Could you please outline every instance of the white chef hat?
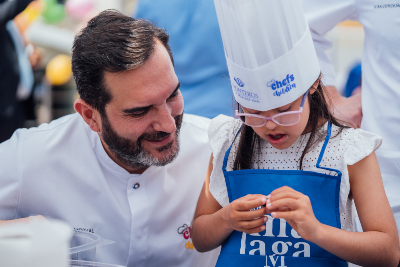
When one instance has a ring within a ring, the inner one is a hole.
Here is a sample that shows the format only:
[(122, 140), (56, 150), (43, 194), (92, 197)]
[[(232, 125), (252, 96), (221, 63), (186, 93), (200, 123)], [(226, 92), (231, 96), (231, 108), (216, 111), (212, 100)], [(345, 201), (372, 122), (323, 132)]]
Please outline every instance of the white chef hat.
[(299, 0), (214, 0), (223, 42), (228, 67), (232, 86), (236, 101), (245, 107), (261, 111), (269, 110), (283, 106), (294, 101), (306, 92), (318, 78), (320, 73), (320, 68), (309, 28), (302, 10)]

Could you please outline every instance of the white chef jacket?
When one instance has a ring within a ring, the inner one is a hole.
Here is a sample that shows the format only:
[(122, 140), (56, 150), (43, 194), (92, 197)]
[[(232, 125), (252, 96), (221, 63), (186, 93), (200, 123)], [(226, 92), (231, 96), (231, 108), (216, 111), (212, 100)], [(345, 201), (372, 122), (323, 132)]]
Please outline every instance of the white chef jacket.
[(400, 112), (400, 0), (302, 0), (302, 5), (312, 33), (316, 50), (320, 60), (320, 64), (327, 85), (335, 85), (333, 67), (323, 50), (332, 44), (322, 36), (338, 23), (347, 19), (359, 21), (363, 25), (365, 32), (365, 37), (362, 62), (362, 108), (363, 116), (361, 128), (367, 131), (375, 133), (383, 137), (382, 147), (376, 151), (382, 174), (385, 189), (397, 223), (398, 229), (400, 230)]
[(127, 266), (186, 266), (214, 266), (219, 252), (199, 253), (193, 248), (192, 241), (188, 231), (183, 232), (185, 225), (191, 225), (196, 205), (204, 180), (211, 152), (208, 143), (207, 129), (210, 119), (184, 114), (180, 137), (181, 148), (178, 156), (172, 163), (162, 167), (150, 167), (142, 175), (130, 174), (108, 157), (96, 132), (91, 131), (79, 114), (72, 114), (36, 128), (17, 130), (10, 140), (0, 144), (0, 219), (7, 220), (36, 215), (64, 220), (74, 228), (93, 232), (108, 240), (115, 241), (115, 244), (98, 247), (96, 251), (96, 261)]

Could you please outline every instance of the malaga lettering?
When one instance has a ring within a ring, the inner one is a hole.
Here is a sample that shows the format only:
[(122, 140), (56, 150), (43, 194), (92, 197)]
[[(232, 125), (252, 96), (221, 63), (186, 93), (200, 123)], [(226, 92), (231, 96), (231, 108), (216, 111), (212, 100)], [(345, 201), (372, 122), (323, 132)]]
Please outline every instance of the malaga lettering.
[[(292, 257), (310, 257), (311, 251), (310, 245), (292, 228), (289, 234), (286, 232), (287, 226), (287, 222), (283, 219), (276, 219), (280, 223), (275, 225), (275, 226), (279, 226), (279, 231), (274, 230), (274, 223), (275, 218), (268, 215), (268, 219), (266, 226), (265, 232), (262, 236), (258, 233), (250, 234), (242, 233), (240, 250), (239, 254), (256, 255), (265, 256), (266, 264), (264, 267), (287, 267), (285, 264), (285, 256)], [(264, 242), (261, 237), (284, 238), (283, 240), (269, 243)], [(290, 241), (285, 242), (286, 238), (290, 238)], [(250, 240), (248, 240), (247, 236), (251, 236)], [(271, 247), (267, 247), (268, 244)]]

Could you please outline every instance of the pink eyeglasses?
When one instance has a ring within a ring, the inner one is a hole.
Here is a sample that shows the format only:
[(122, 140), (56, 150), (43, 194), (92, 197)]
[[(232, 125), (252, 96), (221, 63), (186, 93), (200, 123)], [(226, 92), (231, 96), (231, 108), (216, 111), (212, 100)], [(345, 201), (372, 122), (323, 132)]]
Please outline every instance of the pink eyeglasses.
[(275, 115), (271, 117), (267, 117), (259, 115), (246, 113), (239, 113), (239, 108), (235, 111), (235, 115), (245, 124), (249, 126), (256, 127), (261, 127), (266, 124), (268, 120), (271, 120), (277, 124), (283, 126), (291, 126), (297, 124), (300, 120), (300, 115), (303, 110), (303, 106), (309, 90), (307, 90), (302, 99), (299, 111), (292, 111), (280, 113)]

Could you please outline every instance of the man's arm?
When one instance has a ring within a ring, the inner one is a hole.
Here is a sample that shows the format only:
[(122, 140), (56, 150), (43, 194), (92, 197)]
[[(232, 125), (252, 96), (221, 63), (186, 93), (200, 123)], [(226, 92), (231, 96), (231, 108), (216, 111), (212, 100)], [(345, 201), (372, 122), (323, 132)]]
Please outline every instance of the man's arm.
[(22, 162), (20, 161), (21, 157), (19, 156), (21, 152), (21, 141), (26, 130), (26, 129), (22, 130), (17, 130), (10, 139), (0, 144), (0, 221), (7, 220), (12, 220), (16, 218), (19, 202), (19, 196), (21, 184), (21, 168)]
[(0, 29), (5, 27), (5, 26), (8, 21), (13, 19), (27, 7), (32, 0), (18, 0), (8, 1), (6, 0), (6, 1), (0, 4)]
[(359, 128), (361, 125), (362, 115), (361, 94), (357, 94), (347, 98), (340, 95), (336, 87), (332, 86), (327, 86), (326, 89), (325, 94), (330, 100), (332, 114), (343, 123), (354, 128)]
[(335, 73), (333, 66), (326, 53), (325, 50), (331, 47), (331, 42), (323, 36), (340, 22), (348, 19), (357, 20), (357, 12), (355, 0), (302, 0), (302, 6), (311, 31), (315, 47), (323, 76), (322, 81), (327, 87), (326, 94), (331, 101), (333, 115), (344, 123), (350, 124), (354, 127), (360, 127), (362, 118), (361, 101), (361, 96), (358, 95), (347, 98), (340, 95), (336, 88)]

